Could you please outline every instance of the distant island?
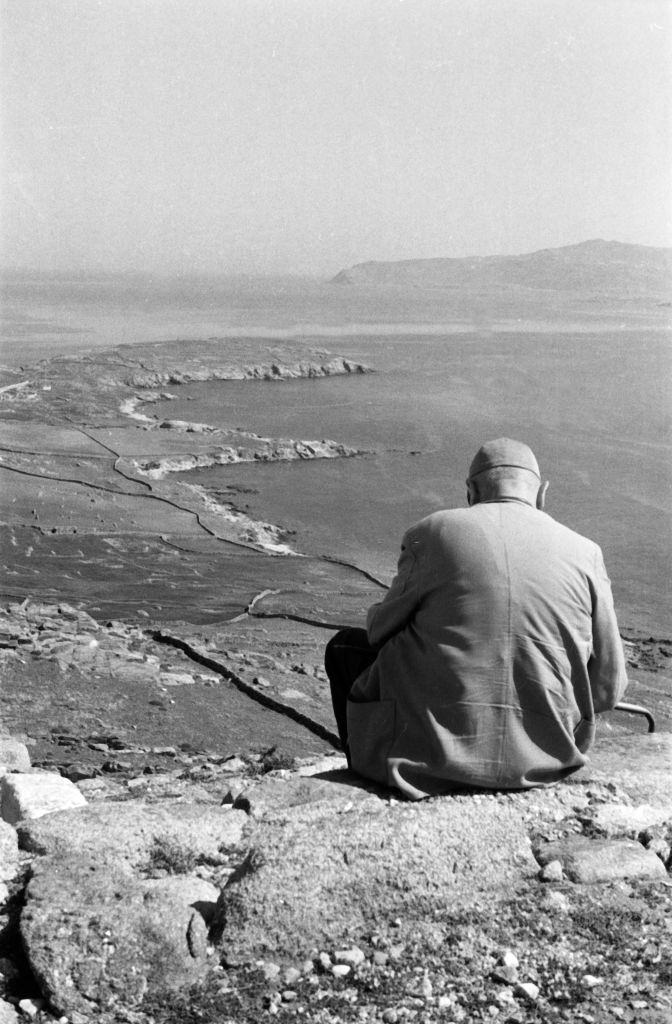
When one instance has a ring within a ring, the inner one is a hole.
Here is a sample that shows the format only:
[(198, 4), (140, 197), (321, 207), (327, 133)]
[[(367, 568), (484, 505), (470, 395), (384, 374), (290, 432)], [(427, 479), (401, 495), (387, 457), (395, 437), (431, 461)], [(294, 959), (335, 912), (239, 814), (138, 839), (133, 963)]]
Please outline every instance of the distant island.
[(562, 247), (545, 249), (525, 254), (364, 262), (342, 270), (332, 279), (332, 283), (343, 285), (384, 285), (426, 288), (485, 290), (510, 288), (548, 291), (589, 292), (612, 295), (648, 296), (663, 300), (672, 299), (672, 249), (596, 239)]

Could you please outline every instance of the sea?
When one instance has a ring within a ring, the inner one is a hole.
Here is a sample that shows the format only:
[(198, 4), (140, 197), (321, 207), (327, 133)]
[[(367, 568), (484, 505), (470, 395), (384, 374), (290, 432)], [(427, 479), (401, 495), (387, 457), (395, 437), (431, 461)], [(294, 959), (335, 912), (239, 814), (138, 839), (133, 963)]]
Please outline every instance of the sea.
[(551, 293), (464, 294), (438, 289), (367, 288), (299, 278), (163, 278), (146, 275), (52, 275), (21, 272), (2, 276), (2, 365), (27, 367), (40, 359), (121, 344), (182, 338), (186, 351), (191, 340), (209, 338), (224, 350), (230, 337), (293, 339), (365, 363), (374, 373), (312, 380), (195, 383), (171, 389), (178, 397), (151, 408), (156, 415), (252, 430), (265, 437), (338, 440), (362, 452), (354, 458), (222, 466), (190, 472), (187, 478), (254, 518), (280, 526), (294, 551), (343, 558), (389, 580), (394, 572), (401, 538), (406, 527), (436, 509), (464, 505), (466, 468), (481, 442), (506, 435), (530, 443), (550, 484), (546, 511), (597, 542), (603, 549), (622, 627), (670, 637), (672, 584), (672, 338), (669, 308), (643, 299), (610, 299)]

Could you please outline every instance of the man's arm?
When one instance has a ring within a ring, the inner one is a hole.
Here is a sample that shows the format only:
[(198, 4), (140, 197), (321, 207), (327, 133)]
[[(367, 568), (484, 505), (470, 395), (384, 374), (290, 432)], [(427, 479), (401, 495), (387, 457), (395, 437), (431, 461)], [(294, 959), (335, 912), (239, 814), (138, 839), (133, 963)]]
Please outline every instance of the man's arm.
[(601, 550), (597, 548), (595, 571), (595, 589), (593, 595), (593, 652), (588, 664), (588, 670), (595, 712), (610, 710), (619, 701), (627, 686), (627, 679), (624, 654), (615, 613), (610, 582), (605, 567)]
[(412, 617), (419, 602), (419, 590), (418, 567), (412, 544), (407, 534), (403, 541), (396, 575), (384, 599), (370, 608), (367, 617), (367, 629), (369, 644), (378, 647), (403, 628)]

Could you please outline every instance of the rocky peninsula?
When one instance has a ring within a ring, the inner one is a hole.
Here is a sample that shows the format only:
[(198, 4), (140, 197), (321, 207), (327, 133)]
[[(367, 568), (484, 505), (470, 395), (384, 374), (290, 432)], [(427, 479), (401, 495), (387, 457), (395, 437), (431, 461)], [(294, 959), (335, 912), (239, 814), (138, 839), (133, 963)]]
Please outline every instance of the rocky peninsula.
[(249, 380), (249, 387), (282, 387), (282, 380), (370, 372), (368, 367), (301, 344), (208, 339), (202, 343), (130, 345), (3, 372), (0, 386), (3, 480), (0, 751), (0, 1022), (170, 1024), (287, 1021), (435, 1022), (620, 1021), (662, 1024), (671, 1020), (670, 883), (672, 830), (670, 681), (672, 641), (629, 631), (623, 637), (632, 680), (628, 699), (644, 703), (657, 715), (658, 731), (648, 736), (641, 720), (620, 713), (604, 717), (590, 765), (563, 785), (527, 793), (454, 794), (411, 806), (349, 774), (337, 746), (321, 655), (334, 627), (358, 623), (384, 583), (353, 564), (303, 555), (277, 524), (253, 521), (241, 509), (188, 479), (201, 466), (294, 459), (368, 457), (335, 439), (272, 438), (244, 429), (152, 415), (187, 381)]

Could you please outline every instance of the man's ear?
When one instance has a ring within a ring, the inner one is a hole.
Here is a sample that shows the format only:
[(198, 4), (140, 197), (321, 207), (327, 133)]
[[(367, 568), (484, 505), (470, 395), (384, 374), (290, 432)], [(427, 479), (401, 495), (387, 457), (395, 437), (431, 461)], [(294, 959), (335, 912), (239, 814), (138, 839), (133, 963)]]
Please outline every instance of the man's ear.
[(467, 503), (469, 507), (478, 503), (478, 493), (477, 488), (474, 482), (470, 480), (467, 480)]
[(536, 505), (537, 509), (542, 510), (544, 509), (545, 505), (546, 494), (549, 486), (549, 481), (544, 481), (540, 486), (537, 495)]

